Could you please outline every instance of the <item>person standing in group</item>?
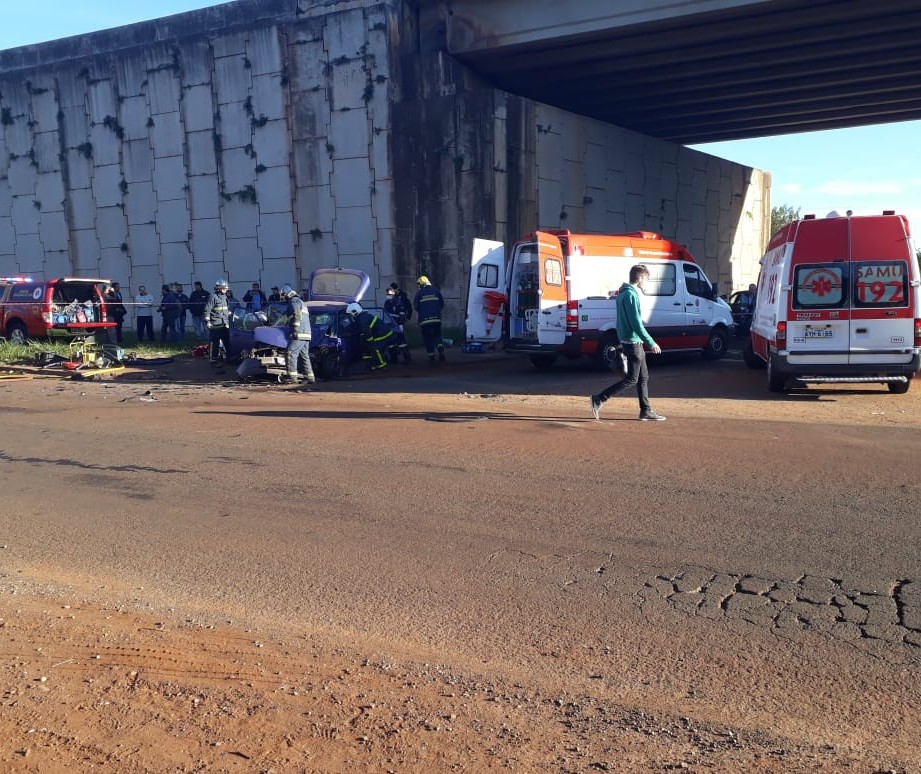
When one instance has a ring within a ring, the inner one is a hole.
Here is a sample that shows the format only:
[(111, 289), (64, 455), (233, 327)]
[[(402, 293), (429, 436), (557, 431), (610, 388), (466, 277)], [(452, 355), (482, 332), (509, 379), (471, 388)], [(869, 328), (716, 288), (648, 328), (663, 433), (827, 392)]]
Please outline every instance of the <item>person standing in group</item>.
[(636, 385), (639, 400), (640, 412), (639, 419), (643, 421), (663, 421), (667, 418), (658, 414), (651, 408), (648, 395), (648, 372), (644, 344), (655, 354), (661, 353), (661, 349), (648, 332), (642, 322), (639, 293), (648, 279), (649, 272), (646, 266), (640, 264), (632, 267), (629, 276), (629, 282), (622, 285), (616, 299), (617, 334), (627, 362), (627, 368), (625, 377), (598, 393), (590, 396), (590, 407), (595, 420), (599, 419), (602, 405), (610, 398)]
[(427, 276), (423, 275), (417, 279), (418, 290), (413, 301), (413, 305), (418, 316), (418, 320), (429, 361), (434, 361), (436, 356), (441, 363), (445, 361), (444, 345), (442, 339), (442, 313), (444, 305), (444, 299), (438, 288), (434, 286)]
[(311, 339), (311, 328), (310, 317), (307, 309), (295, 290), (288, 283), (281, 288), (280, 296), (287, 301), (286, 314), (288, 321), (290, 333), (286, 353), (286, 375), (282, 381), (289, 383), (296, 383), (300, 381), (299, 369), (303, 373), (306, 384), (315, 384), (315, 377), (309, 355), (309, 347)]
[[(230, 311), (227, 296), (229, 284), (225, 279), (218, 279), (214, 285), (214, 291), (209, 297), (204, 308), (204, 318), (210, 341), (210, 360), (212, 364), (218, 364), (229, 348), (229, 337)], [(224, 353), (220, 352), (223, 343)]]
[(268, 298), (268, 302), (271, 303), (281, 302), (282, 300), (279, 289), (276, 285), (271, 288), (271, 292)]
[(106, 292), (105, 297), (105, 301), (107, 309), (107, 314), (115, 322), (115, 326), (112, 332), (115, 343), (121, 344), (123, 340), (123, 325), (124, 319), (127, 313), (127, 309), (124, 305), (119, 282), (113, 282)]
[(391, 348), (391, 359), (393, 363), (398, 362), (399, 356), (403, 357), (405, 363), (411, 363), (411, 354), (405, 338), (405, 323), (412, 318), (413, 308), (405, 292), (394, 281), (387, 290), (387, 299), (384, 304), (384, 309), (392, 318), (396, 327), (394, 334), (394, 343)]
[(204, 311), (205, 305), (210, 295), (203, 287), (201, 281), (195, 281), (193, 290), (190, 295), (188, 305), (195, 333), (199, 339), (203, 339), (207, 338), (207, 330), (204, 321)]
[(168, 341), (178, 340), (179, 336), (178, 331), (178, 324), (181, 307), (181, 303), (178, 296), (169, 285), (164, 284), (161, 288), (161, 299), (159, 309), (162, 318), (160, 340), (161, 343)]
[(266, 304), (266, 298), (258, 282), (253, 282), (250, 290), (245, 293), (243, 298), (243, 302), (246, 306), (247, 310), (254, 312), (258, 312), (262, 310)]
[(155, 298), (146, 291), (146, 286), (140, 286), (134, 300), (136, 305), (136, 317), (137, 339), (139, 343), (143, 341), (146, 332), (148, 341), (154, 342), (153, 311)]
[(180, 340), (184, 340), (186, 332), (186, 323), (187, 313), (189, 309), (189, 296), (184, 293), (183, 285), (180, 283), (174, 283), (173, 290), (179, 300), (180, 306), (179, 315), (177, 319), (177, 329)]

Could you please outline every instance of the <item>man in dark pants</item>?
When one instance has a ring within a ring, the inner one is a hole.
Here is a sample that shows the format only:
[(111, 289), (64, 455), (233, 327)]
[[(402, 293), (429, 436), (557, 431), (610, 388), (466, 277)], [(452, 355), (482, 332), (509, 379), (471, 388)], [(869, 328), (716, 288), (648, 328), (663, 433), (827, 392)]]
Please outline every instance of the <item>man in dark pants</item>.
[(191, 315), (194, 329), (197, 336), (202, 339), (207, 338), (207, 330), (203, 319), (205, 305), (210, 295), (203, 287), (200, 281), (194, 282), (194, 288), (189, 298), (189, 308)]
[(423, 275), (417, 279), (418, 290), (415, 296), (413, 304), (418, 316), (418, 321), (429, 360), (434, 361), (437, 353), (438, 360), (444, 362), (445, 358), (444, 347), (442, 339), (442, 312), (444, 305), (443, 297), (438, 288), (433, 285), (427, 276)]
[(405, 338), (405, 323), (411, 319), (413, 311), (412, 305), (404, 291), (394, 281), (387, 290), (387, 298), (384, 304), (384, 309), (392, 318), (396, 327), (394, 334), (394, 343), (391, 348), (391, 361), (396, 364), (401, 355), (406, 363), (411, 363), (411, 354)]
[(279, 295), (288, 301), (286, 312), (288, 317), (290, 334), (286, 354), (286, 375), (282, 381), (286, 383), (296, 383), (300, 381), (299, 369), (303, 372), (303, 377), (307, 384), (315, 384), (315, 377), (309, 355), (309, 348), (311, 337), (311, 326), (309, 313), (302, 300), (298, 297), (297, 293), (289, 284), (285, 284), (282, 288)]
[(210, 343), (210, 359), (212, 364), (219, 364), (222, 357), (221, 346), (223, 342), (225, 357), (229, 346), (229, 332), (230, 312), (226, 294), (230, 284), (225, 279), (220, 279), (215, 282), (214, 291), (209, 297), (204, 309), (204, 318), (206, 327), (209, 333)]
[(636, 385), (639, 400), (640, 414), (639, 419), (643, 421), (663, 421), (667, 418), (658, 414), (650, 406), (648, 395), (648, 371), (644, 347), (645, 343), (655, 355), (661, 353), (661, 349), (645, 329), (641, 316), (639, 293), (650, 275), (648, 269), (642, 265), (636, 265), (630, 269), (629, 282), (622, 285), (616, 300), (618, 337), (627, 361), (627, 371), (624, 379), (611, 385), (599, 393), (590, 396), (590, 407), (595, 420), (599, 419), (601, 407), (610, 398)]
[(115, 343), (121, 344), (123, 341), (123, 325), (124, 319), (127, 313), (127, 309), (123, 303), (123, 297), (120, 291), (120, 286), (118, 282), (114, 282), (106, 292), (105, 299), (108, 315), (114, 320), (115, 324), (113, 331)]
[(358, 328), (363, 347), (363, 358), (370, 361), (372, 370), (381, 370), (387, 367), (388, 363), (383, 353), (389, 351), (394, 342), (394, 334), (389, 325), (376, 315), (362, 309), (360, 304), (353, 302), (346, 307), (346, 313), (352, 316)]

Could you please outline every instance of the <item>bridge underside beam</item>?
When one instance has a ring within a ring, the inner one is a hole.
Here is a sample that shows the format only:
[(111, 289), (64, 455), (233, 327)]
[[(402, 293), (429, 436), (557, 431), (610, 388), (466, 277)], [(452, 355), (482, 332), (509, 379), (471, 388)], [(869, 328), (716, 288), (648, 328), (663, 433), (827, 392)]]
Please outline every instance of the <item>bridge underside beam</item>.
[(448, 50), (492, 82), (509, 91), (651, 135), (685, 144), (870, 124), (921, 118), (921, 6), (899, 0), (769, 0), (634, 1), (613, 4), (604, 0), (582, 0), (567, 4), (554, 0), (449, 0), (446, 5), (446, 43)]

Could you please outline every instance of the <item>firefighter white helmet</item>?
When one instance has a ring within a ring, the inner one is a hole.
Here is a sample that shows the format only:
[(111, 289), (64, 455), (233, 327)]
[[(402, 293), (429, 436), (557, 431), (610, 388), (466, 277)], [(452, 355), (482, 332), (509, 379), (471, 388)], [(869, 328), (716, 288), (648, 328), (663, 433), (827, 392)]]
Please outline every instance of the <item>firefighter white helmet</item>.
[(229, 284), (226, 279), (221, 278), (215, 281), (214, 286), (215, 289), (221, 289), (226, 291), (229, 287)]
[(296, 295), (296, 292), (290, 284), (285, 284), (281, 287), (280, 294), (283, 298), (290, 298)]
[(362, 313), (362, 306), (358, 303), (354, 302), (347, 305), (345, 312), (353, 317), (356, 317)]

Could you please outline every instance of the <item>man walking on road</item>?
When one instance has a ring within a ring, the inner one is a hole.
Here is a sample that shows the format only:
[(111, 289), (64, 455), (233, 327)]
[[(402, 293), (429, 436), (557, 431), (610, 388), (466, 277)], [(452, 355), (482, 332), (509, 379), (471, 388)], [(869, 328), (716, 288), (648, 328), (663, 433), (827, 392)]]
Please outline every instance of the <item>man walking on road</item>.
[(642, 264), (631, 267), (628, 283), (623, 284), (616, 299), (617, 321), (617, 334), (627, 362), (627, 370), (624, 378), (598, 393), (590, 396), (590, 407), (595, 420), (599, 419), (601, 407), (610, 398), (636, 385), (639, 400), (640, 414), (639, 419), (643, 421), (665, 421), (666, 417), (657, 414), (650, 406), (648, 395), (648, 370), (644, 348), (645, 343), (655, 355), (661, 353), (661, 348), (652, 338), (646, 330), (641, 317), (639, 293), (649, 276), (649, 270)]

